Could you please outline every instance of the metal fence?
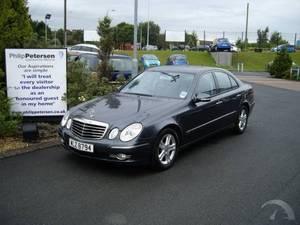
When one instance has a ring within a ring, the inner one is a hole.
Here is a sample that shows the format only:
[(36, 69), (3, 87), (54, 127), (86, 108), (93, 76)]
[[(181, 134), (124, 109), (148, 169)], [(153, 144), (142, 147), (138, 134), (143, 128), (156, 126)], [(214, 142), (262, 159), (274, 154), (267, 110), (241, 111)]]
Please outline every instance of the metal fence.
[[(240, 40), (244, 40), (245, 38), (245, 32), (243, 31), (238, 32), (220, 31), (204, 31), (194, 30), (197, 34), (199, 40), (203, 40), (212, 41), (216, 38), (220, 38), (224, 37), (229, 39), (231, 42), (235, 42), (240, 39)], [(296, 41), (300, 39), (300, 32), (290, 33), (280, 33), (283, 39), (287, 41), (291, 44), (295, 44), (296, 46)], [(250, 43), (256, 43), (257, 41), (257, 32), (252, 31), (247, 33), (249, 34), (247, 35), (249, 44)], [(271, 30), (268, 34), (268, 38), (270, 38), (273, 32), (276, 32)], [(191, 33), (194, 31), (192, 30), (186, 30), (187, 33)]]
[[(190, 34), (195, 31), (198, 37), (198, 40), (203, 41), (203, 40), (208, 41), (212, 41), (217, 38), (228, 38), (230, 42), (235, 42), (238, 40), (244, 40), (245, 38), (245, 32), (243, 31), (238, 32), (228, 31), (217, 31), (197, 30), (186, 30), (184, 31)], [(300, 31), (298, 32), (292, 33), (288, 33), (280, 32), (280, 34), (284, 40), (288, 41), (291, 44), (296, 45), (297, 40), (299, 46), (300, 35)], [(256, 43), (257, 41), (257, 32), (251, 31), (252, 32), (248, 32), (248, 43)], [(74, 44), (71, 40), (74, 32), (82, 31), (82, 43), (83, 41), (83, 28), (82, 30), (76, 29), (78, 30), (69, 30), (67, 35), (68, 37), (68, 44), (70, 45)], [(59, 35), (56, 35), (57, 31), (57, 29), (52, 29), (52, 39), (59, 38)], [(268, 36), (269, 40), (271, 36), (274, 31), (269, 31)], [(165, 33), (165, 30), (161, 30), (161, 33)], [(183, 31), (181, 30), (171, 30), (174, 31)]]

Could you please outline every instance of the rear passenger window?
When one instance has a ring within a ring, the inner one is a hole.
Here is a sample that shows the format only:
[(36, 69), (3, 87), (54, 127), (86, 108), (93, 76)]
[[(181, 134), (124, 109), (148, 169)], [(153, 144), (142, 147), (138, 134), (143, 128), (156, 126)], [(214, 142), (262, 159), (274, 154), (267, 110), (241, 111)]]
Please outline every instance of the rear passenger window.
[(219, 88), (219, 92), (221, 92), (221, 93), (229, 90), (232, 89), (231, 86), (231, 82), (228, 75), (226, 73), (220, 72), (215, 72), (217, 83), (218, 81)]
[(84, 46), (82, 46), (80, 50), (83, 51), (89, 51), (89, 48)]
[(229, 78), (230, 79), (232, 88), (237, 88), (238, 86), (238, 85), (235, 79), (233, 79), (230, 75)]
[(80, 48), (80, 46), (75, 46), (70, 49), (72, 50), (79, 50)]

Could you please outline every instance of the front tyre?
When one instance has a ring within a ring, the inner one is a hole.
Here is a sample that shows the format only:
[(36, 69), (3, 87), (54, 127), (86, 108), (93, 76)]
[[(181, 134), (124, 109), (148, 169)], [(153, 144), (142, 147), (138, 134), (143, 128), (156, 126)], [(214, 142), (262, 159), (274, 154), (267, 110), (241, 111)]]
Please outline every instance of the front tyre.
[(157, 139), (155, 146), (153, 158), (153, 167), (156, 169), (161, 170), (165, 170), (170, 168), (174, 163), (178, 150), (178, 138), (176, 134), (176, 132), (171, 129), (164, 129), (160, 134)]
[(234, 131), (238, 134), (242, 134), (246, 130), (248, 123), (249, 112), (247, 108), (244, 106), (241, 107), (241, 108), (238, 116), (234, 126)]

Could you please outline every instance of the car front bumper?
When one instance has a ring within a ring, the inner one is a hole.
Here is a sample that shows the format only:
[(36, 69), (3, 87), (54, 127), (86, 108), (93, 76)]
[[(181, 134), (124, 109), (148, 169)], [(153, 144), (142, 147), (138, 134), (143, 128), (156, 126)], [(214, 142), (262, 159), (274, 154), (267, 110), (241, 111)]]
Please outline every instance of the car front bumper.
[[(63, 128), (59, 128), (58, 132), (61, 139), (61, 143), (65, 149), (79, 156), (98, 160), (115, 163), (122, 164), (149, 164), (152, 160), (153, 144), (152, 140), (145, 141), (140, 143), (131, 142), (127, 143), (122, 143), (119, 141), (115, 141), (106, 139), (96, 140), (84, 140), (77, 137), (73, 135), (70, 131)], [(82, 143), (91, 144), (94, 146), (94, 150), (92, 153), (78, 150), (74, 148), (69, 145), (69, 138)]]

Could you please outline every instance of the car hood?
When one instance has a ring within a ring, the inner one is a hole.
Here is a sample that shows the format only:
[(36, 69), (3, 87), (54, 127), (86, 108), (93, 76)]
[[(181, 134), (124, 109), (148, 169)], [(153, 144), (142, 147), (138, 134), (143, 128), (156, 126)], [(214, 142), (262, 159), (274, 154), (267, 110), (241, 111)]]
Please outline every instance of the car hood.
[(122, 127), (134, 122), (141, 122), (145, 120), (151, 116), (151, 115), (155, 116), (160, 115), (162, 111), (167, 113), (178, 107), (178, 103), (184, 101), (180, 99), (161, 98), (155, 97), (147, 97), (143, 96), (133, 95), (118, 93), (114, 93), (101, 97), (100, 97), (86, 103), (79, 105), (71, 110), (71, 116), (76, 117), (105, 122), (111, 125)]

